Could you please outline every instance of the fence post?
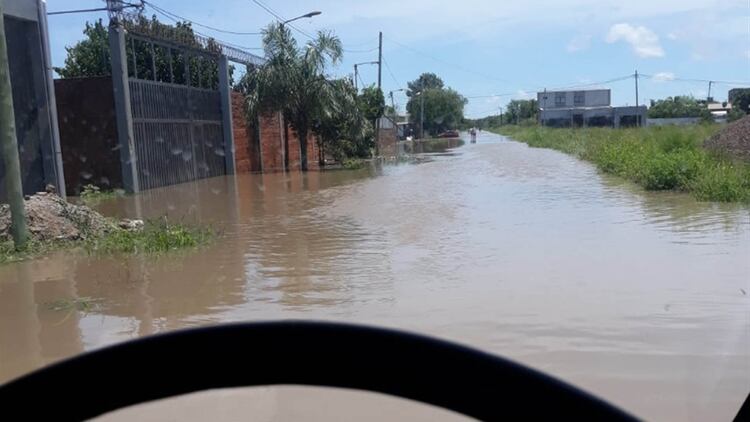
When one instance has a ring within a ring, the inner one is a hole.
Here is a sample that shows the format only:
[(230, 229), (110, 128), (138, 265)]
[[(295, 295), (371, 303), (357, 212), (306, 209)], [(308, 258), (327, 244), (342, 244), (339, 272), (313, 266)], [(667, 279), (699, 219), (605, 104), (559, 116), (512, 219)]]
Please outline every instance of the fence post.
[(233, 137), (232, 117), (231, 96), (231, 89), (229, 81), (229, 70), (227, 57), (222, 55), (219, 60), (219, 66), (218, 70), (219, 76), (219, 86), (222, 117), (222, 125), (223, 131), (225, 164), (226, 174), (235, 174), (235, 153)]
[(111, 74), (112, 78), (120, 156), (124, 189), (128, 192), (135, 193), (140, 191), (136, 162), (137, 158), (135, 153), (133, 123), (128, 80), (127, 58), (125, 46), (125, 35), (124, 28), (115, 21), (109, 25), (109, 38), (111, 61)]

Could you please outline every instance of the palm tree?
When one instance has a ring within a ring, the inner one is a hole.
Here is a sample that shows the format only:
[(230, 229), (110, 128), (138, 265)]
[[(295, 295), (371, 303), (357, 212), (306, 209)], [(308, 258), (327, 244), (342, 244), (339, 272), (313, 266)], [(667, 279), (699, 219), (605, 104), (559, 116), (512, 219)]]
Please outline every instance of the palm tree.
[(257, 116), (258, 112), (282, 112), (285, 120), (289, 122), (299, 137), (301, 152), (301, 167), (303, 171), (308, 170), (307, 137), (312, 125), (332, 97), (332, 86), (326, 78), (325, 72), (328, 65), (338, 63), (342, 56), (342, 45), (340, 40), (330, 32), (320, 30), (316, 37), (300, 48), (287, 27), (276, 22), (263, 29), (263, 46), (267, 62), (247, 73), (241, 85), (247, 102), (247, 109), (250, 116)]

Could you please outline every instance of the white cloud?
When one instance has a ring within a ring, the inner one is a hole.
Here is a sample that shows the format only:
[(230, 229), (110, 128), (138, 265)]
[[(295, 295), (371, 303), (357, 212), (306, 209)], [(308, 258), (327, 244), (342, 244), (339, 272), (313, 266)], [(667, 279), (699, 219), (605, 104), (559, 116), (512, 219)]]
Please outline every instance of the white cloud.
[(579, 35), (570, 40), (566, 46), (566, 50), (572, 53), (582, 51), (588, 49), (590, 45), (591, 39), (591, 35)]
[(674, 73), (670, 72), (659, 72), (655, 74), (654, 74), (652, 78), (655, 81), (662, 82), (667, 81), (671, 81), (675, 79), (675, 77)]
[(643, 26), (634, 26), (627, 23), (619, 23), (612, 26), (607, 33), (605, 40), (609, 43), (614, 43), (620, 41), (624, 41), (630, 44), (635, 54), (643, 58), (660, 57), (664, 57), (664, 51), (659, 42), (659, 37), (651, 30)]
[(667, 34), (667, 38), (668, 38), (671, 40), (676, 40), (679, 38), (679, 34), (675, 32), (671, 32)]
[(745, 53), (745, 57), (748, 59), (750, 59), (750, 49), (748, 49)]

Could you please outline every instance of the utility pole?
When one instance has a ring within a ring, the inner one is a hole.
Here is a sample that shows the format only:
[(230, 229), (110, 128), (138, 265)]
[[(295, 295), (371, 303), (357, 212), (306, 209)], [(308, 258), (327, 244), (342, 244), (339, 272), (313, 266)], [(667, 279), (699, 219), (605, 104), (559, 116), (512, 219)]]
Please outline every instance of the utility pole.
[(420, 114), (420, 139), (424, 139), (424, 97), (425, 93), (423, 87), (420, 97), (420, 105), (421, 109)]
[(390, 97), (392, 105), (393, 112), (394, 114), (394, 118), (395, 120), (396, 113), (395, 106), (394, 95), (394, 91), (390, 91)]
[(356, 64), (354, 64), (354, 83), (355, 89), (358, 93), (358, 65)]
[[(637, 109), (639, 105), (639, 100), (638, 81), (639, 77), (638, 72), (636, 69), (635, 71), (634, 77), (635, 81), (635, 104)], [(641, 126), (640, 118), (640, 114), (637, 120), (637, 126)]]
[(11, 232), (15, 247), (19, 249), (26, 245), (28, 238), (28, 231), (26, 223), (26, 215), (22, 187), (20, 166), (15, 123), (8, 57), (3, 15), (4, 0), (0, 0), (0, 145), (0, 149), (4, 160), (6, 188), (11, 216)]
[(378, 88), (381, 89), (382, 73), (382, 42), (383, 36), (382, 32), (383, 31), (379, 32), (379, 48), (378, 69)]
[(712, 85), (713, 81), (709, 81), (708, 91), (707, 102), (711, 102), (712, 100), (711, 93)]

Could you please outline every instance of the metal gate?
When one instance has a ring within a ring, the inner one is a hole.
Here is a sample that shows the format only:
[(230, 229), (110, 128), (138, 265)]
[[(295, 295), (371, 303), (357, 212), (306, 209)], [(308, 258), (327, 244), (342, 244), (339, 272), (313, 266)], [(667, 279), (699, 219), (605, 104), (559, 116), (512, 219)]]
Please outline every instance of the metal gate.
[(133, 124), (133, 138), (136, 157), (136, 168), (141, 189), (148, 189), (226, 174), (222, 116), (219, 91), (160, 82), (141, 80), (130, 78), (129, 83)]
[(133, 151), (135, 155), (135, 169), (140, 189), (148, 189), (226, 174), (225, 149), (221, 96), (218, 85), (219, 56), (175, 46), (147, 37), (131, 33), (128, 36), (128, 82), (133, 131)]

